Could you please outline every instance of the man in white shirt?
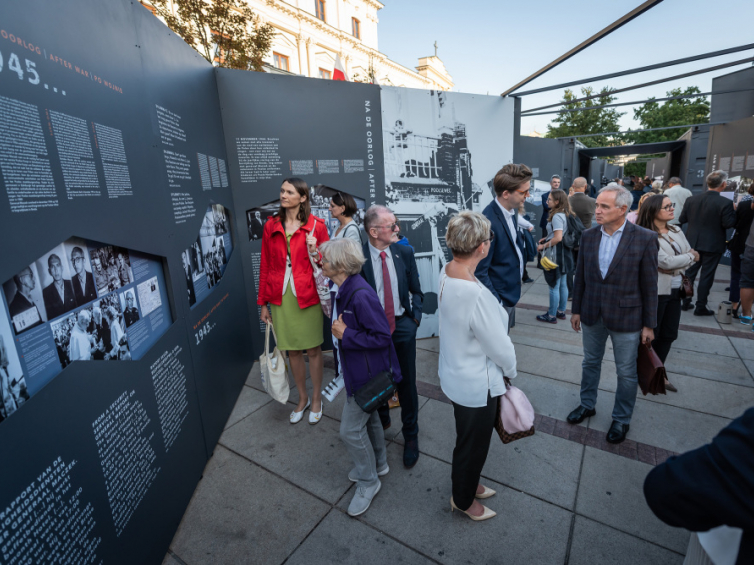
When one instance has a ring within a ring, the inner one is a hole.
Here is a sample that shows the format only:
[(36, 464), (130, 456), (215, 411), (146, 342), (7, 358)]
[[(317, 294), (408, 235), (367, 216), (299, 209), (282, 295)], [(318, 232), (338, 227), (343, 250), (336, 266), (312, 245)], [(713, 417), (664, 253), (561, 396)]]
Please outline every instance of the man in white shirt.
[(507, 164), (497, 173), (493, 181), (496, 197), (482, 212), (491, 223), (491, 228), (494, 235), (488, 254), (478, 265), (475, 274), (482, 284), (486, 286), (503, 306), (509, 315), (509, 330), (515, 323), (515, 307), (521, 295), (521, 284), (524, 268), (522, 236), (518, 229), (518, 208), (529, 194), (532, 175), (531, 171), (525, 164)]
[(685, 203), (688, 198), (692, 196), (692, 192), (682, 186), (680, 178), (676, 177), (671, 177), (668, 181), (667, 185), (668, 187), (663, 194), (669, 198), (674, 206), (674, 218), (668, 222), (669, 224), (680, 225), (679, 219)]
[[(400, 366), (402, 381), (396, 385), (401, 409), (402, 431), (405, 440), (403, 461), (406, 468), (412, 468), (419, 458), (418, 437), (418, 396), (416, 388), (416, 333), (421, 321), (423, 298), (413, 249), (397, 243), (400, 228), (393, 212), (383, 206), (373, 205), (365, 212), (364, 225), (369, 241), (362, 246), (366, 261), (360, 274), (376, 291), (386, 315), (392, 334), (392, 338)], [(381, 421), (385, 429), (390, 426), (389, 406), (385, 405), (378, 409)]]
[(79, 360), (88, 361), (92, 359), (92, 351), (94, 347), (94, 339), (87, 333), (87, 329), (91, 321), (91, 316), (88, 310), (84, 309), (79, 312), (76, 323), (72, 329), (70, 338), (69, 355), (71, 361)]

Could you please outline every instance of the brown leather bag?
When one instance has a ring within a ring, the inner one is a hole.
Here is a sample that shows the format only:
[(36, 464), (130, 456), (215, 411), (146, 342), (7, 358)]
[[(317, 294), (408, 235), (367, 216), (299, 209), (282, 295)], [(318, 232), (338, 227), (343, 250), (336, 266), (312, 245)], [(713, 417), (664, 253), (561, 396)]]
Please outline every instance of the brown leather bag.
[(688, 277), (684, 274), (682, 277), (681, 285), (679, 289), (679, 298), (691, 300), (694, 294), (694, 290), (693, 285)]
[(666, 394), (665, 384), (666, 374), (666, 370), (662, 362), (656, 352), (652, 349), (651, 345), (640, 343), (638, 351), (637, 367), (638, 381), (642, 392), (645, 396), (649, 393), (654, 395), (661, 394)]

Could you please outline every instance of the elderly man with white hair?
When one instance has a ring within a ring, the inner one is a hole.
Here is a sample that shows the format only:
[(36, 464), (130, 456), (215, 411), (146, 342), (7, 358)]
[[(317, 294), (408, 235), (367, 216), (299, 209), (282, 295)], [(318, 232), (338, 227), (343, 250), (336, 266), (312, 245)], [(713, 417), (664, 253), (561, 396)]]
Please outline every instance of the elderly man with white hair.
[(70, 338), (69, 355), (71, 361), (81, 360), (88, 361), (92, 359), (92, 351), (95, 347), (94, 340), (91, 335), (87, 333), (87, 329), (91, 321), (91, 315), (89, 311), (85, 309), (79, 312), (76, 323), (72, 329)]
[(657, 321), (658, 287), (658, 237), (656, 233), (628, 222), (626, 216), (632, 202), (632, 193), (612, 182), (599, 192), (596, 202), (595, 218), (597, 225), (583, 232), (574, 283), (571, 325), (576, 332), (583, 330), (583, 358), (580, 404), (567, 418), (569, 423), (576, 424), (594, 415), (602, 364), (607, 338), (611, 337), (618, 380), (611, 425), (606, 438), (611, 444), (624, 441), (628, 432), (637, 394), (637, 353), (640, 343), (651, 344)]

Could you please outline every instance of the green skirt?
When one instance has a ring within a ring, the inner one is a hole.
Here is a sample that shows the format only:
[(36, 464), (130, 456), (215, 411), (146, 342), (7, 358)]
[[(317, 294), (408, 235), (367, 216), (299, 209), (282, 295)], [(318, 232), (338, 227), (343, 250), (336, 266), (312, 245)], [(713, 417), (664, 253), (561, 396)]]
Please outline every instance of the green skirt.
[(281, 306), (270, 304), (273, 324), (278, 341), (277, 346), (281, 351), (300, 351), (320, 346), (323, 342), (323, 313), (320, 303), (301, 310), (296, 297), (293, 293), (289, 284), (283, 296)]

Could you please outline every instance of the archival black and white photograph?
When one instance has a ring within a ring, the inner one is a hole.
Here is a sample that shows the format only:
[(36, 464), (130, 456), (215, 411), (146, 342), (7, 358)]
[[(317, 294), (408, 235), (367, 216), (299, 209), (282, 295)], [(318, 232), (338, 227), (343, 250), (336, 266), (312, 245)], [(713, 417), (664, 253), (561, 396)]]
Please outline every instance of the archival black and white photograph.
[(405, 242), (414, 248), (422, 289), (425, 294), (423, 318), (417, 337), (428, 337), (438, 334), (437, 303), (437, 286), (441, 269), (450, 258), (443, 238), (450, 216), (462, 210), (482, 211), (493, 198), (490, 182), (501, 167), (513, 160), (513, 101), (499, 97), (388, 87), (381, 87), (381, 97), (385, 175), (385, 203), (396, 214)]
[(190, 306), (193, 306), (196, 302), (196, 296), (193, 279), (192, 264), (195, 264), (196, 260), (195, 255), (195, 249), (193, 247), (182, 252), (181, 256), (183, 271), (187, 287), (187, 296)]
[(157, 277), (153, 277), (137, 285), (138, 300), (141, 308), (141, 312), (142, 316), (147, 316), (162, 305), (162, 301)]
[(23, 269), (3, 284), (4, 294), (13, 328), (17, 336), (27, 330), (41, 325), (47, 321), (42, 293), (42, 289), (37, 271), (36, 264), (31, 264)]
[(124, 316), (121, 310), (120, 300), (117, 293), (112, 293), (51, 323), (50, 326), (61, 366), (64, 369), (74, 361), (105, 360), (130, 360), (130, 353), (124, 327)]
[(97, 289), (98, 296), (103, 296), (135, 281), (134, 280), (128, 250), (120, 247), (112, 246), (104, 246), (97, 248), (89, 248), (90, 259), (92, 267), (92, 271)]
[(82, 306), (97, 299), (97, 290), (88, 253), (86, 242), (82, 239), (78, 238), (72, 238), (63, 243), (67, 262), (77, 307)]
[(39, 282), (42, 289), (42, 294), (47, 320), (51, 321), (73, 310), (77, 306), (67, 258), (65, 246), (60, 244), (37, 260), (36, 267), (40, 278)]
[(140, 316), (137, 304), (136, 296), (136, 292), (134, 288), (129, 289), (119, 293), (120, 304), (126, 329), (139, 320)]
[(264, 225), (268, 219), (279, 211), (280, 205), (279, 199), (262, 206), (246, 211), (247, 220), (247, 224), (249, 235), (249, 241), (261, 241), (262, 238)]
[(2, 305), (0, 305), (0, 422), (15, 413), (18, 409), (29, 397), (25, 379), (13, 336), (9, 319)]

